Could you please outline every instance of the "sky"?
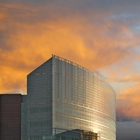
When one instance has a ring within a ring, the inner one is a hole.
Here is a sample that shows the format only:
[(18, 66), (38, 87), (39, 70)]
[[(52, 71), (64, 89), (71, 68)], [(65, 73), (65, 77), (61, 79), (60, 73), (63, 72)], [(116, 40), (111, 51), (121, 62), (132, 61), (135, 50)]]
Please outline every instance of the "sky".
[(140, 4), (140, 0), (0, 0), (0, 70), (1, 74), (0, 79), (0, 94), (5, 93), (11, 93), (16, 92), (26, 94), (26, 75), (29, 73), (48, 59), (54, 54), (77, 63), (93, 71), (100, 73), (112, 86), (116, 92), (117, 132), (117, 140), (135, 140), (136, 137), (140, 137), (140, 80)]

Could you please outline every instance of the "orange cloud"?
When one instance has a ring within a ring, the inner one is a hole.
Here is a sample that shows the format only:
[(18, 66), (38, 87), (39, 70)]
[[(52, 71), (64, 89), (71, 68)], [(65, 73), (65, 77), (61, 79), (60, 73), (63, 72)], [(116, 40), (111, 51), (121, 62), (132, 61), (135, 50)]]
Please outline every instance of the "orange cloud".
[[(82, 15), (77, 14), (69, 14), (68, 17), (61, 12), (52, 5), (51, 10), (50, 10), (49, 6), (42, 9), (37, 7), (36, 9), (31, 6), (15, 5), (4, 5), (0, 7), (1, 14), (0, 17), (3, 20), (0, 23), (0, 39), (1, 43), (0, 48), (0, 69), (1, 73), (0, 82), (0, 93), (6, 92), (10, 92), (19, 91), (26, 92), (26, 75), (49, 58), (51, 54), (55, 54), (68, 59), (88, 68), (92, 70), (102, 69), (112, 64), (120, 61), (127, 56), (132, 56), (129, 50), (129, 46), (131, 43), (132, 47), (137, 45), (132, 43), (137, 39), (130, 30), (126, 27), (110, 21), (103, 20), (102, 23), (99, 21), (88, 21), (88, 19), (91, 15), (94, 20), (94, 14), (90, 11), (88, 16), (85, 16), (82, 12)], [(128, 34), (127, 38), (124, 34)], [(96, 13), (95, 18), (98, 18)], [(104, 13), (99, 13), (99, 15), (103, 14)]]
[(18, 93), (26, 93), (26, 74), (28, 74), (24, 71), (21, 71), (13, 69), (9, 67), (2, 67), (1, 70), (1, 74), (2, 74), (0, 78), (0, 88), (1, 88), (0, 92), (3, 93), (15, 92)]
[(140, 82), (140, 74), (137, 74), (133, 75), (128, 75), (121, 79), (113, 79), (113, 81), (120, 82)]
[(129, 69), (126, 63), (125, 67), (123, 67), (123, 71), (121, 68), (119, 72), (119, 70), (117, 71), (110, 71), (112, 70), (109, 71), (110, 75), (109, 74), (110, 78), (108, 80), (111, 82), (117, 82), (118, 84), (121, 83), (119, 84), (123, 83), (127, 83), (125, 84), (131, 83), (135, 83), (140, 82), (140, 74), (128, 75), (125, 76), (126, 77), (121, 78), (120, 79), (118, 75), (121, 75), (122, 72), (124, 76), (124, 72), (125, 73), (128, 74), (126, 72), (130, 73), (132, 72), (128, 72), (132, 70), (131, 67), (130, 68), (131, 65), (130, 63), (129, 67), (130, 67)]
[[(124, 88), (123, 90), (123, 94), (117, 94), (118, 101), (117, 104), (117, 110), (118, 120), (127, 120), (127, 119), (129, 120), (140, 121), (140, 111), (139, 113), (140, 104), (140, 79), (139, 82), (127, 88)], [(137, 77), (136, 80), (137, 81), (138, 81)], [(134, 80), (133, 78), (132, 81)]]

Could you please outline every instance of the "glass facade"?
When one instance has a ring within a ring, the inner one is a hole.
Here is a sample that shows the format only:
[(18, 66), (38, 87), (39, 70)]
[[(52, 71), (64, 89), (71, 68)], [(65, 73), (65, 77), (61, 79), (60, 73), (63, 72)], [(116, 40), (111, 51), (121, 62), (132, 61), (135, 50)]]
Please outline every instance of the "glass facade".
[[(72, 130), (77, 129), (92, 131), (93, 132), (98, 133), (100, 140), (106, 139), (109, 140), (115, 140), (116, 138), (116, 118), (115, 107), (116, 101), (115, 103), (116, 96), (114, 91), (112, 87), (106, 82), (104, 78), (97, 74), (93, 72), (70, 61), (64, 59), (57, 56), (53, 56), (52, 70), (54, 71), (52, 72), (53, 78), (52, 82), (53, 102), (53, 128), (58, 128), (58, 133), (61, 133), (60, 132), (59, 128), (64, 129)], [(57, 131), (54, 132), (57, 133)]]
[[(23, 118), (22, 121), (26, 121), (27, 122), (27, 126), (22, 126), (22, 129), (28, 131), (21, 131), (23, 132), (22, 136), (22, 140), (45, 140), (52, 137), (52, 59), (50, 59), (42, 65), (36, 69), (27, 76), (27, 95), (26, 100), (23, 104), (23, 109), (25, 109), (21, 112), (25, 112), (22, 114)], [(27, 117), (25, 117), (26, 115), (27, 113)], [(26, 138), (28, 139), (23, 139)]]
[(55, 137), (62, 133), (73, 130), (82, 130), (96, 133), (99, 140), (116, 140), (116, 120), (115, 103), (116, 96), (114, 91), (112, 87), (106, 82), (104, 78), (97, 74), (87, 69), (72, 62), (54, 55), (53, 54), (52, 58), (38, 68), (28, 75), (27, 90), (27, 98), (26, 102), (27, 114), (27, 136), (28, 140), (44, 140), (55, 139)]

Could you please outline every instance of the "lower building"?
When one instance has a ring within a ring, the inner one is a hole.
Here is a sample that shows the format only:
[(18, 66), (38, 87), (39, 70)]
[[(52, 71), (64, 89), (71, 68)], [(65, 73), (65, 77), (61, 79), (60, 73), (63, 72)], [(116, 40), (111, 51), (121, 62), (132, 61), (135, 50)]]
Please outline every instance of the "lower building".
[(54, 138), (52, 139), (57, 140), (97, 140), (98, 138), (98, 134), (90, 131), (88, 131), (76, 129), (77, 130), (70, 130), (72, 131), (68, 130), (70, 131), (65, 131), (61, 133), (54, 135)]
[(21, 95), (19, 94), (0, 94), (0, 140), (21, 140)]

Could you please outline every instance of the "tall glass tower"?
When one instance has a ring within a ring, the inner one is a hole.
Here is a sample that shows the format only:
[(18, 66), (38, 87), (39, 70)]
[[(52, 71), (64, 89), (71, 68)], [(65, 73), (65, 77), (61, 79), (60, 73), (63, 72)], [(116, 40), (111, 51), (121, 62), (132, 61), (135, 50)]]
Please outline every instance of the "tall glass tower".
[(83, 139), (76, 135), (71, 134), (76, 131), (79, 132), (88, 132), (92, 133), (97, 134), (97, 139), (102, 140), (116, 140), (116, 111), (115, 113), (116, 96), (114, 91), (112, 87), (106, 82), (104, 78), (96, 73), (89, 70), (75, 63), (57, 56), (53, 55), (50, 59), (36, 69), (27, 76), (27, 98), (23, 106), (23, 117), (22, 121), (27, 120), (27, 126), (23, 126), (22, 130), (28, 130), (24, 131), (22, 135), (27, 137), (28, 140), (48, 140), (55, 139), (70, 140), (78, 140)]

